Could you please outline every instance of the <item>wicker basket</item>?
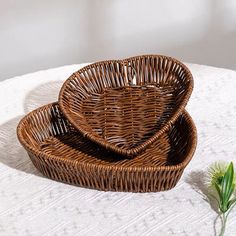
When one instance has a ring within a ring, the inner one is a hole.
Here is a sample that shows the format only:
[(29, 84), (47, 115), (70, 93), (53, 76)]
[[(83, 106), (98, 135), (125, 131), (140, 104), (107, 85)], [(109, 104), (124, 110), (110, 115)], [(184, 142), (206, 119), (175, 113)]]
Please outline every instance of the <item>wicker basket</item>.
[(17, 130), (18, 137), (21, 143), (27, 151), (36, 168), (46, 176), (52, 179), (76, 185), (100, 190), (113, 191), (151, 192), (167, 190), (175, 186), (182, 174), (184, 169), (191, 159), (195, 151), (197, 138), (196, 133), (196, 129), (192, 120), (185, 110), (172, 127), (160, 136), (158, 140), (149, 147), (146, 151), (132, 159), (124, 159), (124, 157), (105, 150), (102, 146), (97, 145), (85, 138), (66, 120), (61, 112), (57, 103), (53, 103), (42, 107), (30, 113), (20, 121)]
[(78, 130), (86, 137), (107, 149), (122, 155), (132, 157), (142, 152), (151, 144), (158, 139), (181, 114), (191, 94), (193, 87), (193, 80), (190, 72), (185, 65), (174, 59), (169, 57), (156, 55), (148, 55), (130, 58), (120, 61), (105, 61), (92, 64), (83, 68), (71, 76), (64, 84), (60, 92), (59, 99), (59, 104), (62, 111), (74, 127)]

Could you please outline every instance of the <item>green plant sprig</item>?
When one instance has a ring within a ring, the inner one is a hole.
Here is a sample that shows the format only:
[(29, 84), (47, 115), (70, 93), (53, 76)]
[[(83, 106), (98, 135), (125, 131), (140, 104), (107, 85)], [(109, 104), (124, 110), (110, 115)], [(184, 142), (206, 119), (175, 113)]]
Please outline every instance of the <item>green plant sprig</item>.
[(236, 186), (236, 175), (234, 171), (234, 166), (232, 162), (231, 161), (229, 165), (224, 164), (226, 163), (221, 163), (217, 162), (209, 168), (209, 186), (210, 191), (209, 195), (216, 200), (218, 205), (218, 209), (219, 209), (222, 221), (222, 227), (219, 236), (223, 236), (225, 232), (227, 219), (229, 214), (232, 209), (236, 204), (235, 188)]

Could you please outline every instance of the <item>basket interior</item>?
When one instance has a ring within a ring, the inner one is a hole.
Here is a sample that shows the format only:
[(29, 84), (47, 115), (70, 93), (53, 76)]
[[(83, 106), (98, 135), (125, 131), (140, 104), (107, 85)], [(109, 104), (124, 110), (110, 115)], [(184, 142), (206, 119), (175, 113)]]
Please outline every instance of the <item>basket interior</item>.
[(160, 139), (159, 139), (149, 147), (147, 151), (139, 155), (132, 159), (124, 159), (124, 157), (114, 153), (105, 151), (101, 146), (96, 145), (89, 140), (85, 138), (73, 128), (60, 111), (58, 104), (55, 103), (38, 109), (32, 113), (29, 114), (20, 124), (18, 128), (18, 136), (23, 145), (27, 147), (31, 147), (38, 152), (46, 155), (50, 154), (55, 157), (59, 157), (65, 160), (69, 160), (84, 163), (96, 165), (104, 165), (115, 166), (116, 168), (123, 167), (146, 167), (169, 166), (178, 164), (184, 161), (188, 156), (189, 151), (192, 149), (194, 140), (194, 126), (189, 115), (185, 112), (180, 116), (173, 127), (169, 129), (169, 131), (161, 135)]
[(107, 148), (111, 147), (111, 150), (116, 151), (118, 148), (126, 150), (130, 150), (139, 147), (156, 134), (171, 120), (178, 111), (184, 107), (191, 92), (192, 80), (191, 76), (186, 69), (171, 58), (158, 56), (145, 56), (128, 59), (123, 61), (111, 61), (93, 64), (75, 73), (65, 82), (59, 98), (60, 105), (65, 115), (78, 130), (92, 140)]
[(107, 89), (101, 94), (91, 94), (87, 99), (83, 101), (81, 111), (89, 128), (98, 135), (102, 136), (105, 139), (116, 146), (128, 148), (135, 147), (151, 136), (160, 128), (161, 120), (163, 118), (165, 107), (161, 94), (158, 88), (154, 87), (141, 87), (137, 86), (135, 87), (122, 87), (114, 89)]

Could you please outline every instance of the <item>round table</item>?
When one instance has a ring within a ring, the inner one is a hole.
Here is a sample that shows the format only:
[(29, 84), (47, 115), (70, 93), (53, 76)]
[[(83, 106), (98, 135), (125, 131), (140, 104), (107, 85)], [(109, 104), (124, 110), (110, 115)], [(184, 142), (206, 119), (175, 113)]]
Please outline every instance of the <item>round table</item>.
[[(51, 69), (21, 76), (0, 82), (0, 205), (0, 235), (40, 236), (47, 235), (87, 235), (92, 236), (103, 235), (153, 235), (157, 236), (174, 235), (180, 236), (185, 235), (214, 235), (219, 231), (220, 223), (216, 213), (205, 199), (204, 173), (211, 163), (218, 160), (235, 161), (236, 153), (236, 72), (230, 70), (192, 64), (187, 64), (194, 76), (194, 90), (187, 107), (187, 109), (194, 120), (198, 131), (198, 145), (194, 156), (176, 187), (170, 191), (155, 193), (133, 193), (105, 192), (77, 187), (57, 182), (43, 177), (34, 167), (25, 151), (18, 141), (16, 135), (16, 127), (20, 119), (27, 113), (40, 106), (57, 100), (59, 90), (63, 82), (71, 73), (85, 65), (80, 64)], [(231, 213), (227, 227), (226, 236), (235, 235), (236, 207)]]

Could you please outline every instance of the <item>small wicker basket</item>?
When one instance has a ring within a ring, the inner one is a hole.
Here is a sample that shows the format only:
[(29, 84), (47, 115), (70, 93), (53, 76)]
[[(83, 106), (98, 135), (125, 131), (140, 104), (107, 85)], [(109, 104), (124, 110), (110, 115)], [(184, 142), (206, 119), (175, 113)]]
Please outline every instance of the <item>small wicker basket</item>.
[(145, 55), (122, 60), (98, 62), (85, 67), (72, 75), (64, 84), (60, 92), (59, 99), (59, 104), (62, 111), (74, 127), (86, 137), (107, 149), (128, 157), (133, 157), (143, 151), (150, 145), (157, 140), (182, 113), (192, 92), (193, 86), (193, 80), (190, 72), (185, 65), (175, 59), (169, 57), (157, 55)]
[(159, 139), (149, 146), (145, 152), (131, 159), (126, 159), (122, 156), (107, 151), (102, 147), (95, 144), (81, 135), (69, 122), (61, 112), (57, 103), (53, 103), (37, 109), (28, 114), (21, 120), (17, 128), (18, 139), (27, 151), (36, 168), (46, 176), (55, 180), (64, 182), (76, 185), (100, 190), (113, 191), (152, 192), (171, 189), (175, 186), (182, 174), (184, 169), (191, 159), (195, 151), (197, 139), (196, 129), (192, 120), (185, 110), (170, 128), (160, 135)]

